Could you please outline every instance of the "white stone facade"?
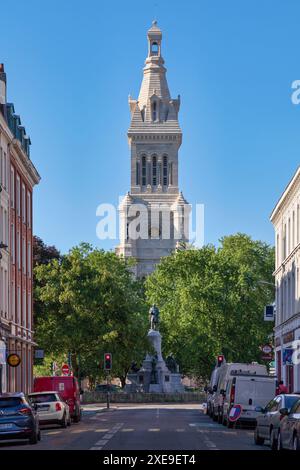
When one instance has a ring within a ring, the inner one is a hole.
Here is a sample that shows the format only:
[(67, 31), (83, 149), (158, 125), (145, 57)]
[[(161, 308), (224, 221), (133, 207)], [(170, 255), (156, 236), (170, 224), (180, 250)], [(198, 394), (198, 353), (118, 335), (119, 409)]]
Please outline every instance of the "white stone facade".
[[(117, 253), (125, 257), (134, 257), (137, 262), (133, 272), (139, 277), (143, 277), (151, 273), (162, 257), (168, 255), (176, 248), (176, 244), (180, 241), (188, 241), (189, 206), (178, 189), (178, 151), (182, 141), (182, 134), (178, 120), (178, 114), (180, 106), (180, 96), (175, 99), (171, 98), (166, 78), (166, 71), (161, 53), (162, 32), (154, 21), (152, 26), (148, 32), (148, 54), (143, 73), (143, 78), (138, 100), (129, 97), (129, 104), (131, 116), (131, 123), (128, 132), (128, 137), (131, 154), (131, 189), (124, 199), (119, 208), (120, 214), (120, 244), (117, 249)], [(140, 236), (134, 236), (131, 229), (140, 217), (140, 224), (137, 224), (140, 232)]]
[(290, 392), (300, 391), (300, 365), (286, 361), (293, 346), (293, 342), (300, 339), (300, 228), (300, 166), (289, 183), (273, 211), (270, 218), (275, 230), (275, 239), (276, 261), (275, 271), (276, 301), (275, 342), (275, 355), (277, 375), (279, 380), (282, 379), (289, 388)]

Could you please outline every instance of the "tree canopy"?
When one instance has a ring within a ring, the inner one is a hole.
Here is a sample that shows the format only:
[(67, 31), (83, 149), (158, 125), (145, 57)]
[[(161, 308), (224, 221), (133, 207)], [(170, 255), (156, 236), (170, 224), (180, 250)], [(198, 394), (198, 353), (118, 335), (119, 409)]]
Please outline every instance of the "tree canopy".
[(43, 305), (43, 309), (36, 318), (36, 339), (40, 347), (51, 353), (72, 353), (73, 369), (77, 375), (88, 376), (93, 381), (101, 379), (103, 372), (103, 354), (110, 351), (113, 355), (113, 375), (121, 378), (123, 385), (132, 361), (141, 361), (146, 347), (147, 319), (144, 303), (142, 301), (142, 287), (139, 281), (134, 279), (125, 261), (111, 252), (95, 249), (84, 243), (73, 249), (66, 255), (53, 259), (46, 264), (38, 264), (35, 269), (35, 299)]
[(220, 241), (220, 248), (209, 245), (199, 249), (181, 250), (163, 259), (153, 274), (146, 279), (146, 297), (150, 303), (155, 302), (161, 310), (161, 329), (165, 356), (172, 352), (179, 362), (182, 372), (199, 377), (208, 377), (217, 355), (223, 352), (227, 361), (242, 362), (260, 361), (259, 346), (265, 342), (272, 331), (272, 324), (263, 320), (263, 307), (274, 300), (274, 289), (272, 285), (272, 274), (274, 267), (274, 249), (261, 241), (254, 241), (247, 235), (239, 234), (224, 237)]

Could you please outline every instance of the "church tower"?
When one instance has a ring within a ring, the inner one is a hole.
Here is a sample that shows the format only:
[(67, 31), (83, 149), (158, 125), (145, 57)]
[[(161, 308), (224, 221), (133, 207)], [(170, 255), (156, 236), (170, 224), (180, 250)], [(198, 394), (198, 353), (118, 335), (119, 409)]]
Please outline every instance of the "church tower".
[(180, 95), (176, 99), (172, 99), (169, 91), (162, 53), (162, 33), (155, 20), (147, 33), (148, 43), (148, 54), (143, 71), (143, 78), (138, 99), (132, 99), (129, 95), (129, 105), (131, 117), (131, 121), (128, 133), (128, 139), (131, 152), (131, 188), (119, 206), (120, 224), (120, 244), (117, 249), (117, 253), (127, 258), (134, 257), (137, 263), (134, 269), (136, 276), (143, 277), (150, 274), (163, 256), (168, 256), (180, 242), (188, 242), (189, 207), (178, 187), (178, 153), (182, 140), (182, 134), (178, 120), (178, 114), (180, 106)]

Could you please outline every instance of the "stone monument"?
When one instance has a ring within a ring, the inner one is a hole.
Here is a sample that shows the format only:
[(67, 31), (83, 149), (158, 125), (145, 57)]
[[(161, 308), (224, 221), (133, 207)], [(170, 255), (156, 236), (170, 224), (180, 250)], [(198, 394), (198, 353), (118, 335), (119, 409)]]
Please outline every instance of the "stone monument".
[(159, 321), (159, 310), (155, 304), (153, 304), (149, 311), (150, 328), (147, 336), (154, 352), (154, 354), (147, 354), (142, 364), (142, 366), (138, 371), (132, 369), (134, 373), (128, 374), (127, 378), (128, 382), (125, 388), (125, 391), (132, 392), (137, 392), (137, 391), (153, 393), (181, 393), (185, 391), (181, 381), (181, 376), (178, 365), (172, 355), (168, 356), (168, 360), (169, 368), (162, 357), (161, 348), (162, 337), (158, 329)]

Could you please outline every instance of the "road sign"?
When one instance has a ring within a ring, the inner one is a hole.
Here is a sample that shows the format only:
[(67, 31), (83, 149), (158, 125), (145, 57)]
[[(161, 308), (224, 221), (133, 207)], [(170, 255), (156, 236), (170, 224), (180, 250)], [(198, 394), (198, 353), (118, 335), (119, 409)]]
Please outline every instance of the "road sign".
[(238, 404), (235, 404), (231, 409), (229, 415), (229, 421), (232, 422), (236, 422), (239, 418), (242, 412), (242, 406)]
[(7, 358), (7, 364), (12, 367), (16, 367), (20, 365), (21, 361), (21, 357), (16, 353), (11, 353), (13, 354), (9, 354)]
[(270, 344), (266, 344), (262, 346), (261, 345), (262, 355), (262, 360), (268, 361), (272, 361), (273, 357), (273, 348)]
[(65, 374), (65, 376), (69, 375), (70, 369), (68, 365), (67, 364), (63, 364), (61, 369), (64, 376)]

